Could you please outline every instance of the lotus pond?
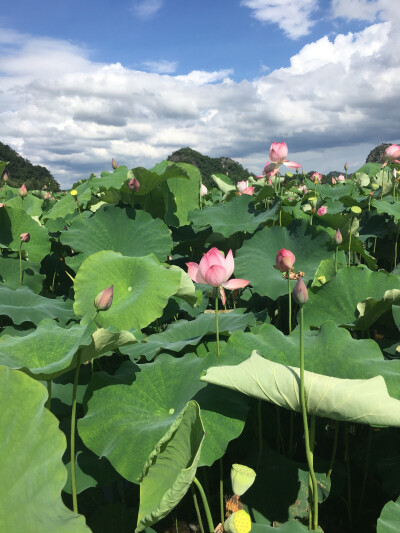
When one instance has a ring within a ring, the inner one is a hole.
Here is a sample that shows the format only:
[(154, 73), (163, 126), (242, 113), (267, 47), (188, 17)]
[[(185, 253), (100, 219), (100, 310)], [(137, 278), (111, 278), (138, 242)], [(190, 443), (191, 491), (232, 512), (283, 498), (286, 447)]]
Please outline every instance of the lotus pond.
[[(262, 177), (236, 185), (225, 175), (214, 175), (215, 188), (204, 189), (198, 168), (184, 163), (161, 162), (151, 169), (118, 167), (74, 184), (72, 190), (52, 197), (44, 191), (17, 190), (3, 183), (0, 192), (0, 445), (0, 532), (13, 533), (127, 533), (135, 531), (182, 533), (249, 533), (320, 531), (389, 533), (400, 530), (400, 269), (399, 262), (400, 202), (395, 160), (386, 165), (370, 163), (333, 184), (299, 174), (280, 175), (280, 165), (286, 156), (279, 155), (268, 164)], [(7, 164), (0, 162), (0, 176)]]

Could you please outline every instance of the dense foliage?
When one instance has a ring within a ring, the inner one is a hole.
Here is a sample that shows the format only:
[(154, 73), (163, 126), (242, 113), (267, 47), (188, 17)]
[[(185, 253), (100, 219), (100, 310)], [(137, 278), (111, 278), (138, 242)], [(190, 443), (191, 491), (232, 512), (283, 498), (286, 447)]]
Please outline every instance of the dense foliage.
[(399, 146), (386, 153), (385, 165), (370, 162), (345, 179), (323, 184), (320, 177), (279, 175), (281, 163), (298, 164), (286, 160), (287, 146), (276, 142), (265, 177), (237, 183), (224, 173), (213, 175), (214, 186), (203, 192), (199, 168), (188, 163), (163, 161), (151, 169), (119, 167), (75, 184), (71, 191), (50, 196), (3, 184), (0, 190), (0, 448), (0, 530), (9, 533), (110, 533), (195, 531), (229, 533), (303, 532), (310, 529), (333, 533), (368, 532), (387, 533), (400, 530), (400, 253)]

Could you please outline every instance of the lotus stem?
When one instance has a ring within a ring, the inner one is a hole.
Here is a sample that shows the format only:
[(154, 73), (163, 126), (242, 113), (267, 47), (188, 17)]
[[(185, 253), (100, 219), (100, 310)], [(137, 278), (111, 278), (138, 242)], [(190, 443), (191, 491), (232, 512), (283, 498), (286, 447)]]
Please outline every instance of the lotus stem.
[(337, 273), (337, 260), (338, 246), (336, 246), (335, 251), (335, 273)]
[(287, 270), (288, 289), (288, 293), (289, 307), (288, 314), (289, 334), (292, 332), (291, 313), (292, 315), (291, 297), (291, 293), (290, 276), (290, 272), (288, 271)]
[(334, 440), (330, 465), (329, 469), (326, 475), (329, 479), (331, 476), (332, 472), (335, 461), (337, 450), (338, 439), (339, 431), (339, 423), (336, 419), (335, 424), (335, 429)]
[(215, 306), (216, 326), (216, 332), (217, 352), (217, 357), (219, 357), (220, 353), (219, 337), (219, 333), (218, 310), (218, 288), (214, 288), (215, 302)]
[(19, 258), (20, 276), (20, 285), (22, 285), (22, 241), (20, 243), (19, 254)]
[(349, 236), (348, 253), (348, 265), (350, 268), (351, 264), (351, 243), (352, 231), (353, 218), (351, 218), (351, 221), (349, 231)]
[(225, 520), (224, 505), (224, 498), (223, 477), (223, 460), (221, 457), (219, 460), (219, 474), (220, 478), (219, 481), (220, 503), (221, 523), (223, 524)]
[(256, 470), (257, 472), (259, 468), (261, 463), (263, 444), (262, 425), (262, 421), (261, 410), (262, 406), (261, 399), (257, 399), (257, 407), (258, 425), (258, 429), (259, 441), (257, 462), (256, 466)]
[(206, 515), (208, 525), (209, 533), (214, 533), (214, 526), (212, 520), (211, 514), (206, 495), (202, 486), (198, 479), (195, 476), (194, 480), (193, 480), (199, 491), (202, 500)]
[(76, 482), (75, 455), (75, 437), (76, 415), (76, 395), (79, 376), (80, 366), (80, 361), (79, 357), (78, 357), (74, 380), (72, 398), (71, 426), (70, 438), (71, 476), (72, 497), (73, 503), (73, 510), (77, 515), (78, 513)]
[(366, 485), (368, 474), (370, 459), (371, 446), (372, 438), (372, 430), (371, 426), (369, 426), (369, 430), (367, 443), (366, 454), (366, 458), (364, 462), (364, 468), (363, 479), (360, 497), (358, 513), (361, 514), (361, 512), (364, 500)]
[(347, 502), (349, 518), (349, 522), (350, 530), (352, 529), (352, 518), (351, 489), (351, 480), (350, 459), (349, 454), (348, 431), (348, 426), (346, 422), (345, 423), (345, 460), (347, 468)]
[(205, 533), (200, 511), (199, 507), (196, 493), (192, 483), (191, 488), (193, 499), (194, 505), (196, 512), (197, 517), (201, 533)]
[(304, 330), (303, 307), (301, 304), (300, 309), (300, 402), (302, 414), (304, 431), (305, 445), (307, 461), (312, 484), (312, 494), (309, 493), (310, 508), (312, 509), (312, 521), (311, 530), (318, 530), (318, 500), (317, 483), (313, 467), (312, 453), (310, 447), (310, 440), (307, 416), (304, 381)]

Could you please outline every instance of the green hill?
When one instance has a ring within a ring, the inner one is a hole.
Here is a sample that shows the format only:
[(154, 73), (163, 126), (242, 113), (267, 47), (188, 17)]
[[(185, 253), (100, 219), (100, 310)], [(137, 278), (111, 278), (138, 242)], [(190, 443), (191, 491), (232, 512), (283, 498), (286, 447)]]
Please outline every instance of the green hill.
[(8, 179), (7, 183), (12, 187), (20, 187), (24, 182), (28, 190), (43, 189), (45, 184), (47, 189), (50, 192), (56, 192), (60, 190), (60, 186), (48, 170), (47, 168), (39, 165), (34, 165), (20, 155), (10, 147), (0, 142), (0, 161), (9, 162), (5, 171), (8, 175)]
[(252, 174), (239, 163), (229, 158), (225, 157), (213, 158), (202, 154), (188, 147), (186, 147), (172, 153), (168, 158), (169, 161), (193, 164), (199, 169), (202, 176), (202, 181), (207, 187), (216, 186), (211, 178), (211, 174), (226, 174), (235, 184), (239, 181), (247, 179)]

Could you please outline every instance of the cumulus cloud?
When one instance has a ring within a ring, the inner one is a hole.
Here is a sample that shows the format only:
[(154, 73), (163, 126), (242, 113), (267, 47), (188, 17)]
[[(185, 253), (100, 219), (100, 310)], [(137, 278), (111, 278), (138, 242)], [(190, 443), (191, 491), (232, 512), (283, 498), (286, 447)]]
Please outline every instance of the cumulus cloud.
[(307, 170), (327, 171), (341, 168), (346, 160), (353, 171), (362, 164), (371, 148), (383, 141), (399, 142), (398, 125), (394, 118), (398, 105), (398, 85), (400, 66), (393, 51), (400, 49), (400, 35), (389, 22), (378, 22), (357, 33), (340, 34), (332, 39), (324, 37), (303, 47), (290, 61), (290, 66), (268, 72), (253, 80), (233, 81), (231, 68), (210, 72), (195, 70), (184, 75), (133, 70), (118, 64), (92, 63), (87, 49), (60, 40), (42, 39), (10, 32), (8, 42), (3, 33), (0, 45), (0, 140), (10, 145), (34, 163), (47, 166), (62, 185), (68, 187), (77, 179), (109, 168), (112, 156), (121, 164), (150, 167), (184, 145), (209, 155), (234, 157), (254, 172), (260, 172), (268, 156), (269, 144), (274, 141), (286, 141), (289, 147), (289, 158), (302, 163)]
[(163, 0), (133, 0), (131, 11), (141, 19), (147, 19), (153, 16), (162, 8), (163, 4)]
[(283, 30), (288, 37), (295, 39), (309, 34), (311, 28), (314, 23), (311, 17), (312, 13), (318, 6), (318, 0), (242, 0), (241, 5), (252, 9), (252, 16), (263, 23), (276, 24)]
[(177, 61), (160, 60), (158, 61), (147, 61), (143, 63), (143, 67), (147, 70), (158, 73), (163, 74), (170, 74), (175, 72), (177, 68)]

